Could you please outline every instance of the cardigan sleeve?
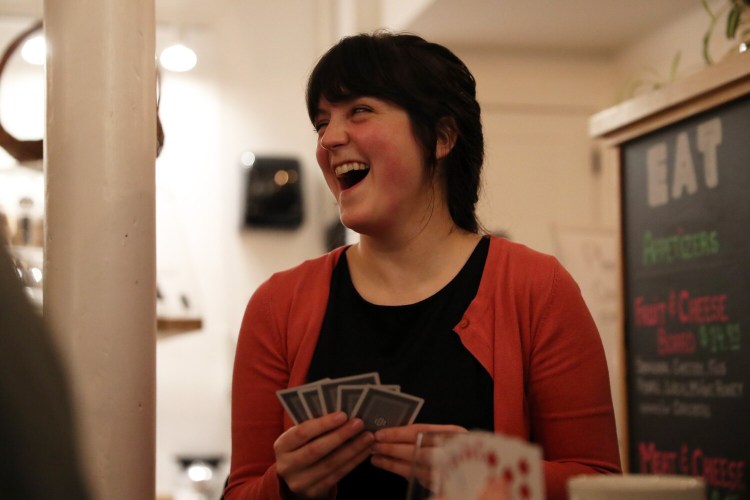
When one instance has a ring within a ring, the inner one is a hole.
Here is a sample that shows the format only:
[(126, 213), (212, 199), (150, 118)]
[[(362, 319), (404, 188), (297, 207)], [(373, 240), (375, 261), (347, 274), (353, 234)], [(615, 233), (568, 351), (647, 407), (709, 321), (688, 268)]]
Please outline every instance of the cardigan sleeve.
[(539, 315), (532, 330), (527, 386), (531, 427), (531, 439), (541, 445), (544, 451), (547, 496), (550, 500), (567, 498), (567, 480), (576, 474), (620, 472), (619, 450), (606, 361), (601, 338), (577, 285), (569, 274), (555, 259), (552, 259), (551, 282), (547, 282), (538, 305)]
[(255, 291), (247, 305), (241, 326), (235, 354), (232, 388), (232, 454), (229, 480), (224, 492), (226, 500), (254, 500), (288, 498), (288, 489), (276, 472), (273, 445), (278, 436), (294, 424), (284, 411), (276, 395), (277, 390), (303, 383), (313, 354), (325, 310), (331, 271), (345, 247), (341, 247), (318, 258), (305, 262), (294, 268), (274, 274)]
[(239, 335), (235, 356), (232, 389), (232, 446), (231, 471), (225, 493), (226, 500), (246, 500), (281, 499), (281, 484), (275, 468), (274, 441), (283, 431), (283, 410), (275, 395), (275, 390), (287, 387), (288, 375), (288, 365), (285, 354), (285, 346), (281, 339), (280, 328), (271, 309), (273, 294), (273, 283), (266, 282), (253, 294), (246, 308)]

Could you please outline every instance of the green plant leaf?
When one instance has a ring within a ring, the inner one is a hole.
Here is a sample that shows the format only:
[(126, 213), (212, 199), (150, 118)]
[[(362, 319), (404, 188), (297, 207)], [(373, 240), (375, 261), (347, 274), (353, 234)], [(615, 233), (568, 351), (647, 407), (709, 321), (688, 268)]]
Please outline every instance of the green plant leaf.
[(737, 28), (739, 24), (742, 11), (742, 7), (738, 4), (734, 4), (731, 10), (728, 15), (727, 19), (726, 32), (726, 37), (729, 39), (733, 39), (735, 36)]
[(678, 68), (681, 58), (681, 51), (677, 51), (673, 59), (670, 71), (669, 81), (674, 81), (676, 77)]
[(702, 5), (713, 21), (717, 20), (716, 19), (716, 17), (709, 7), (708, 2), (707, 0), (702, 0)]
[(709, 46), (711, 31), (708, 31), (703, 38), (703, 56), (705, 63), (709, 66), (713, 64), (713, 60), (710, 54)]

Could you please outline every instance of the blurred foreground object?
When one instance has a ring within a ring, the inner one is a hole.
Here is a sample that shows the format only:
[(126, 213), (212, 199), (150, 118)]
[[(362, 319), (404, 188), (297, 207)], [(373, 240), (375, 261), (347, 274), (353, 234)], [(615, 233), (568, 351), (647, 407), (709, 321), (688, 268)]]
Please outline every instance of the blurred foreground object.
[(24, 292), (22, 284), (6, 250), (5, 242), (0, 236), (0, 449), (4, 453), (3, 464), (0, 468), (0, 499), (60, 499), (85, 500), (89, 498), (80, 467), (74, 434), (72, 412), (66, 378), (54, 347), (41, 319)]
[(572, 478), (568, 483), (570, 500), (626, 500), (636, 498), (640, 500), (658, 500), (662, 499), (679, 500), (702, 500), (706, 498), (705, 483), (701, 478), (687, 476), (667, 475), (635, 474), (628, 474), (620, 476), (580, 476)]
[(484, 431), (465, 432), (427, 432), (419, 433), (406, 500), (541, 500), (545, 499), (544, 475), (542, 463), (542, 448), (538, 445), (515, 437)]

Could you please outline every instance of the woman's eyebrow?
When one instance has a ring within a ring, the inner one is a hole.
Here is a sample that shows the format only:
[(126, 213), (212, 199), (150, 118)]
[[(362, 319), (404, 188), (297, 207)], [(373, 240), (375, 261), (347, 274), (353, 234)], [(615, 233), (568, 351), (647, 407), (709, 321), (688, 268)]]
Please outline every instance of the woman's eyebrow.
[(313, 121), (317, 120), (318, 119), (322, 117), (320, 116), (326, 116), (330, 113), (328, 111), (320, 108), (317, 108), (313, 114)]

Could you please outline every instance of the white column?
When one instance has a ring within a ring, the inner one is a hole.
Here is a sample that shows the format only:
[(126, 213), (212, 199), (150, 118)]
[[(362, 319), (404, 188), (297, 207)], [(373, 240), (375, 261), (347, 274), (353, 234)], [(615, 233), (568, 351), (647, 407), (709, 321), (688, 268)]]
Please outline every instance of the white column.
[(155, 0), (45, 0), (45, 31), (47, 42), (47, 122), (45, 142), (46, 212), (44, 314), (63, 355), (72, 386), (83, 460), (95, 498), (111, 500), (149, 499), (155, 497), (155, 181), (154, 177), (156, 137), (155, 92)]

